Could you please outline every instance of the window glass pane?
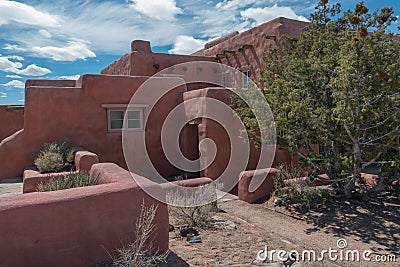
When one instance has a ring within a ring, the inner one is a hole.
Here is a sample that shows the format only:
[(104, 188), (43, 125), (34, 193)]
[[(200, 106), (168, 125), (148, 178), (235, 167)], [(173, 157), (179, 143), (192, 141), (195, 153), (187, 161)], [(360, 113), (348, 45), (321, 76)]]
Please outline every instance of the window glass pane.
[(140, 111), (128, 111), (128, 119), (133, 119), (138, 120), (142, 119), (140, 117)]
[(110, 111), (110, 120), (123, 120), (124, 115), (124, 111)]
[(139, 120), (128, 120), (128, 128), (131, 129), (140, 129), (141, 127), (141, 121)]
[(228, 76), (223, 76), (222, 79), (222, 86), (224, 87), (228, 87)]
[(122, 129), (123, 127), (123, 120), (111, 120), (110, 124), (110, 128), (113, 129)]

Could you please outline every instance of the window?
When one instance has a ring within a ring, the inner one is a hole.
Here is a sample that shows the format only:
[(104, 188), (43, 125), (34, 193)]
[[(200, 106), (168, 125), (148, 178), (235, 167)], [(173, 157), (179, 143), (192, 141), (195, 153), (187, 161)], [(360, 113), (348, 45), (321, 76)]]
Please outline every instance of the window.
[(143, 130), (143, 109), (149, 105), (134, 104), (130, 105), (108, 104), (103, 104), (102, 107), (107, 109), (108, 131), (111, 132), (120, 132), (123, 130)]
[(142, 129), (142, 117), (141, 110), (128, 110), (127, 113), (127, 128), (130, 129)]
[(229, 82), (228, 75), (224, 75), (223, 77), (222, 75), (221, 81), (221, 85), (225, 88), (231, 87), (229, 86)]
[(143, 128), (142, 109), (137, 109), (131, 110), (133, 109), (126, 110), (108, 109), (108, 130), (111, 131), (134, 130), (142, 130)]
[(109, 113), (109, 130), (122, 130), (123, 128), (124, 115), (124, 111), (120, 110), (110, 110)]
[(242, 71), (244, 75), (243, 76), (243, 88), (248, 88), (248, 85), (251, 80), (251, 70), (244, 70)]

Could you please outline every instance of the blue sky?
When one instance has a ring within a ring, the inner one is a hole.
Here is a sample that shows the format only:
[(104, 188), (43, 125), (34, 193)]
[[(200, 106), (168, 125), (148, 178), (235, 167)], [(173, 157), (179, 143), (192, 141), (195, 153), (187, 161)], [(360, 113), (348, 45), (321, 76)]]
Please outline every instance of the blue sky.
[[(150, 40), (153, 51), (180, 54), (189, 54), (201, 48), (205, 42), (236, 30), (243, 31), (280, 16), (307, 21), (318, 0), (169, 0), (96, 0), (76, 1), (64, 0), (56, 1), (42, 0), (10, 1), (0, 0), (0, 104), (24, 104), (24, 84), (27, 79), (76, 79), (79, 74), (91, 73), (98, 74), (105, 67), (130, 50), (130, 41), (137, 39)], [(365, 0), (366, 5), (373, 10), (387, 6), (394, 8), (396, 16), (400, 14), (400, 0)], [(359, 1), (346, 0), (340, 1), (344, 10), (351, 8)], [(396, 32), (399, 21), (391, 29)]]

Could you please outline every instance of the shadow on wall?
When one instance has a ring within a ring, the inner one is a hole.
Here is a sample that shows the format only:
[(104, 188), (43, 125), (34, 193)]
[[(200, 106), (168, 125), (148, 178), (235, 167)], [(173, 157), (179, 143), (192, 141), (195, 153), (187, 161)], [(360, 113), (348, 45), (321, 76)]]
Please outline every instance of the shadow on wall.
[(24, 114), (22, 109), (21, 111), (22, 106), (4, 105), (0, 105), (0, 142), (7, 137), (13, 134), (24, 127)]

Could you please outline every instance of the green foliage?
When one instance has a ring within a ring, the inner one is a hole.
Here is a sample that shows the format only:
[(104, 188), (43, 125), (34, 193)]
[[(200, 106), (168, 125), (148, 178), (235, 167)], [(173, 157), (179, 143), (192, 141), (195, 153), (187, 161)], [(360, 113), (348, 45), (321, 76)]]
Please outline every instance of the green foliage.
[(37, 157), (34, 162), (38, 169), (40, 173), (52, 173), (66, 171), (70, 171), (74, 170), (74, 151), (71, 147), (69, 141), (63, 140), (65, 141), (56, 142), (49, 144), (45, 144), (44, 149), (39, 152)]
[(62, 178), (54, 179), (48, 182), (39, 184), (38, 187), (38, 192), (53, 191), (86, 186), (96, 185), (98, 180), (99, 179), (95, 176), (91, 176), (88, 172), (80, 172), (76, 173), (70, 173), (65, 176), (65, 178)]
[(49, 151), (43, 152), (45, 151), (39, 153), (39, 155), (35, 161), (35, 165), (36, 165), (40, 173), (53, 173), (62, 171), (64, 167), (64, 164), (62, 156), (58, 153), (57, 153)]
[(297, 205), (301, 208), (307, 208), (316, 207), (320, 205), (325, 205), (329, 201), (330, 197), (329, 191), (325, 189), (320, 189), (314, 186), (312, 182), (308, 179), (306, 171), (299, 167), (294, 165), (281, 165), (277, 167), (279, 171), (274, 178), (274, 184), (275, 190), (273, 199), (279, 199), (278, 203), (288, 205)]
[(302, 182), (298, 182), (296, 183), (291, 183), (286, 187), (282, 189), (280, 197), (283, 198), (283, 202), (288, 205), (297, 205), (303, 209), (309, 209), (314, 207), (318, 207), (324, 205), (329, 202), (330, 196), (330, 192), (326, 189), (321, 189), (307, 184)]
[[(323, 173), (327, 173), (331, 179), (349, 179), (345, 191), (349, 195), (354, 189), (355, 182), (360, 175), (362, 169), (379, 161), (393, 161), (397, 165), (400, 160), (398, 152), (393, 153), (393, 148), (399, 148), (398, 139), (400, 132), (400, 42), (396, 41), (392, 33), (387, 32), (387, 28), (395, 19), (392, 8), (384, 8), (371, 13), (362, 1), (352, 10), (341, 13), (340, 4), (330, 5), (328, 0), (321, 0), (311, 16), (313, 23), (304, 29), (299, 39), (295, 41), (286, 36), (280, 39), (281, 47), (270, 46), (264, 53), (265, 68), (261, 74), (261, 81), (267, 89), (263, 91), (273, 111), (277, 130), (277, 141), (280, 146), (298, 155), (304, 164), (312, 170), (312, 175)], [(243, 121), (255, 118), (247, 111), (239, 110)], [(320, 144), (324, 153), (317, 154), (312, 150), (310, 144)], [(254, 133), (258, 129), (251, 124), (245, 124)], [(233, 108), (241, 107), (237, 100), (233, 99)], [(251, 138), (251, 142), (260, 142), (263, 140)]]
[(293, 164), (289, 165), (285, 164), (281, 164), (276, 168), (280, 171), (274, 176), (274, 187), (278, 194), (286, 185), (285, 181), (293, 179), (295, 179), (303, 177), (307, 177), (307, 172), (303, 169)]

